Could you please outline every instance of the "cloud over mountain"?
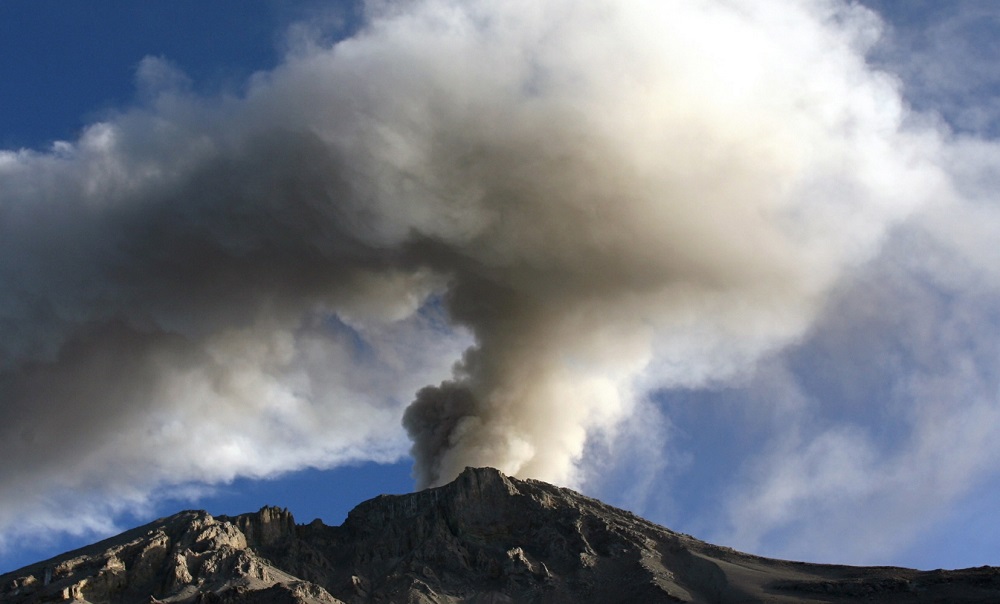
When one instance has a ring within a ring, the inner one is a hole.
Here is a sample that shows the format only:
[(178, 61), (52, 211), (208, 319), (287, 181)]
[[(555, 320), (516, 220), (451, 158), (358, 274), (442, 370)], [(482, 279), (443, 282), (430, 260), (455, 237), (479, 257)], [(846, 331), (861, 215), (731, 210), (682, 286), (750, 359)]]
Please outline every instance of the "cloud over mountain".
[[(303, 39), (276, 70), (258, 73), (238, 96), (199, 97), (166, 61), (147, 57), (138, 71), (144, 101), (47, 150), (0, 153), (0, 456), (17, 463), (0, 465), (0, 533), (30, 509), (29, 527), (58, 523), (56, 510), (141, 504), (157, 488), (401, 455), (411, 437), (418, 487), (442, 484), (468, 465), (490, 465), (512, 474), (577, 485), (588, 477), (588, 445), (613, 442), (625, 427), (657, 424), (651, 393), (670, 388), (701, 388), (751, 379), (762, 357), (771, 359), (851, 314), (864, 274), (886, 268), (880, 253), (889, 233), (935, 230), (949, 247), (949, 230), (998, 224), (991, 210), (973, 205), (982, 189), (959, 156), (976, 143), (995, 155), (992, 142), (953, 139), (939, 123), (911, 113), (896, 79), (865, 60), (882, 27), (875, 13), (847, 2), (619, 2), (423, 0), (369, 5), (366, 24), (353, 36), (333, 44)], [(890, 273), (869, 292), (892, 304), (909, 290)], [(852, 449), (853, 433), (834, 430), (809, 446)], [(981, 266), (952, 254), (959, 268)]]

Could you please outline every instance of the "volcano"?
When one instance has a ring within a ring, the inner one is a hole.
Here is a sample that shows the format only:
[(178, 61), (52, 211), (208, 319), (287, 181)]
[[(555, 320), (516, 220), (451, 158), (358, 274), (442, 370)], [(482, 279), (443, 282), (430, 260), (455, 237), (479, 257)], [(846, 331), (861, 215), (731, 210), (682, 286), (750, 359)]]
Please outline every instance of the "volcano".
[(444, 486), (405, 495), (383, 495), (357, 505), (341, 526), (328, 526), (319, 520), (299, 526), (285, 509), (271, 507), (233, 517), (212, 516), (203, 511), (184, 511), (100, 542), (0, 576), (0, 602), (156, 603), (399, 603), (430, 604), (532, 602), (647, 602), (1000, 602), (1000, 568), (924, 571), (901, 568), (824, 565), (769, 559), (710, 544), (673, 531), (573, 491), (535, 480), (519, 480), (490, 468), (467, 468), (456, 480)]

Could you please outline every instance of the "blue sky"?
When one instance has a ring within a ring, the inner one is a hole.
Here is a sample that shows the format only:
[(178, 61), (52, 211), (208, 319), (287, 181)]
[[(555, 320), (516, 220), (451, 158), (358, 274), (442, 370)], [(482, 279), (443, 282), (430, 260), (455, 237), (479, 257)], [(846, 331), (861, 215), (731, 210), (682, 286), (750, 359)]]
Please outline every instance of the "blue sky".
[(697, 537), (765, 555), (814, 561), (952, 568), (1000, 563), (997, 423), (1000, 419), (1000, 283), (993, 243), (1000, 228), (996, 35), (1000, 10), (985, 2), (870, 2), (871, 13), (845, 3), (761, 2), (744, 15), (689, 5), (570, 11), (562, 0), (504, 9), (439, 0), (366, 9), (353, 3), (251, 1), (107, 3), (0, 1), (0, 172), (1, 296), (0, 403), (5, 425), (0, 490), (0, 573), (183, 508), (231, 515), (273, 505), (288, 507), (300, 523), (318, 517), (334, 525), (363, 499), (443, 481), (465, 464), (481, 464), (565, 484)]

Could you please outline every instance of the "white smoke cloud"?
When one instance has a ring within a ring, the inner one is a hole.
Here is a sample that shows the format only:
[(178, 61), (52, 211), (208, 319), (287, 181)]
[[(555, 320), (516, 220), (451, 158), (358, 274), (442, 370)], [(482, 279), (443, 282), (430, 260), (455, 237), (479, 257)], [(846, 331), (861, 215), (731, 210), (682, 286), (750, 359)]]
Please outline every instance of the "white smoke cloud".
[[(987, 254), (964, 255), (974, 249), (987, 250), (999, 224), (995, 211), (962, 202), (923, 214), (891, 241), (887, 250), (842, 290), (805, 347), (826, 366), (789, 371), (787, 359), (757, 377), (771, 384), (774, 401), (783, 403), (772, 444), (749, 460), (741, 482), (730, 490), (726, 506), (727, 528), (716, 532), (716, 538), (738, 546), (779, 556), (880, 564), (901, 552), (947, 515), (952, 506), (980, 486), (995, 479), (1000, 452), (994, 433), (1000, 414), (996, 303), (1000, 282)], [(803, 382), (823, 373), (816, 383), (803, 392)]]
[[(1000, 146), (989, 138), (998, 114), (989, 107), (992, 96), (974, 93), (992, 85), (971, 76), (995, 53), (988, 45), (962, 50), (970, 30), (984, 36), (996, 12), (979, 2), (932, 6), (901, 22), (878, 49), (879, 63), (906, 77), (904, 89), (917, 106), (935, 112), (907, 117), (940, 133), (939, 167), (949, 176), (952, 193), (939, 195), (895, 227), (877, 257), (842, 276), (815, 323), (798, 344), (774, 354), (730, 395), (716, 396), (752, 436), (731, 450), (733, 470), (719, 481), (729, 483), (713, 491), (722, 503), (693, 521), (704, 536), (736, 547), (779, 557), (866, 564), (954, 564), (947, 559), (911, 548), (948, 518), (958, 506), (996, 480), (998, 455), (994, 428), (1000, 408), (1000, 374), (997, 370), (998, 281), (995, 239), (1000, 226), (996, 190)], [(981, 528), (970, 523), (948, 539), (970, 541)], [(977, 549), (965, 561), (995, 563), (994, 553)]]
[[(412, 441), (418, 487), (447, 482), (466, 465), (492, 465), (510, 473), (578, 486), (585, 478), (587, 444), (612, 439), (634, 413), (656, 413), (645, 396), (656, 387), (700, 387), (750, 375), (757, 360), (803, 338), (837, 285), (878, 253), (885, 234), (920, 209), (955, 199), (948, 143), (938, 129), (910, 116), (895, 78), (870, 67), (864, 57), (881, 30), (874, 13), (846, 1), (620, 2), (424, 0), (373, 4), (364, 29), (335, 45), (301, 41), (277, 69), (254, 76), (243, 95), (206, 98), (191, 93), (184, 77), (160, 59), (146, 59), (139, 70), (143, 104), (88, 128), (77, 142), (57, 142), (49, 152), (7, 151), (0, 155), (0, 392), (0, 458), (17, 461), (0, 467), (0, 534), (26, 513), (53, 524), (64, 505), (85, 515), (92, 501), (135, 505), (166, 484), (219, 481), (362, 459), (394, 460), (407, 449), (401, 419)], [(67, 493), (89, 493), (75, 509)]]

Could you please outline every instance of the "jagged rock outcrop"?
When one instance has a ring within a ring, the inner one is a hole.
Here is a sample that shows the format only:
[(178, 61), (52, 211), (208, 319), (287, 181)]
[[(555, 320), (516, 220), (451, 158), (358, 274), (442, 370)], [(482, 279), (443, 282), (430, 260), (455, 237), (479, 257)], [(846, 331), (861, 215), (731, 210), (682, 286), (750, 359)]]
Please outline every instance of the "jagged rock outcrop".
[(155, 522), (93, 545), (3, 576), (0, 580), (0, 601), (5, 602), (259, 602), (302, 602), (330, 604), (339, 602), (324, 590), (288, 574), (257, 554), (254, 545), (272, 542), (279, 526), (284, 530), (291, 528), (290, 539), (295, 537), (295, 526), (290, 514), (276, 508), (265, 508), (256, 514), (246, 514), (235, 519), (215, 518), (202, 511), (188, 511)]
[(409, 495), (381, 496), (356, 506), (341, 527), (329, 527), (318, 521), (298, 527), (287, 510), (267, 507), (254, 514), (214, 518), (204, 512), (183, 512), (94, 545), (0, 577), (0, 602), (183, 603), (361, 603), (655, 602), (1000, 602), (1000, 568), (923, 572), (897, 568), (829, 566), (770, 560), (714, 546), (669, 530), (569, 490), (536, 481), (512, 479), (493, 469), (468, 469), (450, 485)]

